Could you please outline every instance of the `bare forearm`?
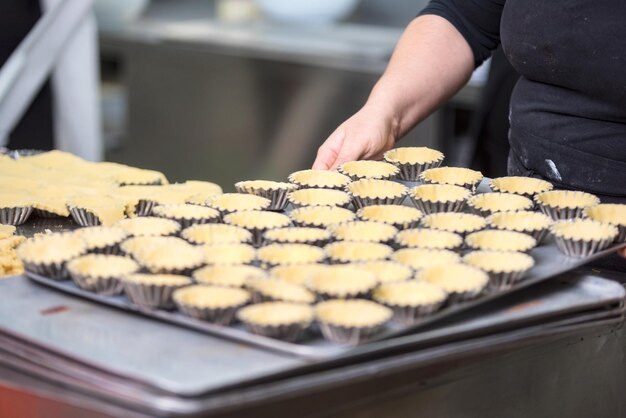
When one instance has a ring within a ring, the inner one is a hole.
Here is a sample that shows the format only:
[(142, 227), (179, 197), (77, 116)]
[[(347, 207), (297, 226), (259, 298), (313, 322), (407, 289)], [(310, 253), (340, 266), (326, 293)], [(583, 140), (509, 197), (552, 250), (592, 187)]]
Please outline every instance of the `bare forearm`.
[(366, 106), (380, 110), (391, 120), (394, 128), (394, 136), (398, 139), (425, 118), (462, 87), (470, 77), (474, 66), (474, 60), (470, 47), (460, 33), (446, 20), (438, 16), (425, 15), (417, 18), (407, 27), (395, 49), (387, 69), (372, 91)]

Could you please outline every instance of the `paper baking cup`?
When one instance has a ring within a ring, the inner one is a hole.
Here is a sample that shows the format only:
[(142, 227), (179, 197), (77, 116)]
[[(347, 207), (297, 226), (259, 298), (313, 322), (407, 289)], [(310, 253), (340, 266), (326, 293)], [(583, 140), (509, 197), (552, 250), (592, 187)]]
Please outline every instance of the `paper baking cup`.
[(107, 296), (117, 295), (123, 293), (123, 287), (119, 278), (113, 277), (90, 277), (86, 275), (71, 273), (70, 271), (70, 276), (74, 282), (79, 288)]
[(30, 272), (55, 280), (64, 280), (68, 278), (69, 274), (66, 267), (67, 259), (66, 261), (51, 263), (35, 263), (23, 260), (24, 268), (26, 271)]
[(338, 172), (349, 177), (353, 181), (361, 180), (367, 178), (367, 179), (386, 180), (393, 180), (396, 178), (399, 171), (397, 170), (394, 172), (387, 174), (371, 175), (365, 176), (361, 176), (350, 174), (344, 170), (342, 166), (339, 166), (337, 169)]
[(275, 325), (263, 325), (246, 321), (242, 321), (247, 329), (251, 332), (255, 334), (271, 338), (283, 340), (289, 342), (295, 342), (301, 339), (305, 332), (309, 327), (310, 323), (298, 323)]
[(214, 217), (202, 218), (182, 218), (166, 217), (167, 219), (171, 219), (177, 221), (181, 226), (181, 230), (196, 224), (220, 223), (220, 216), (218, 215)]
[(94, 214), (85, 209), (73, 207), (70, 207), (69, 210), (71, 215), (75, 222), (84, 227), (91, 226), (97, 226), (101, 224), (100, 219)]
[(237, 192), (242, 193), (252, 194), (266, 198), (271, 202), (267, 210), (280, 211), (285, 209), (289, 202), (287, 197), (289, 192), (295, 190), (295, 185), (291, 188), (264, 189), (249, 187), (237, 182), (235, 185)]
[(367, 327), (348, 327), (336, 325), (321, 321), (318, 321), (318, 325), (325, 339), (337, 344), (346, 345), (357, 345), (371, 338), (377, 334), (382, 330), (384, 324), (385, 323)]
[(396, 179), (407, 181), (419, 181), (419, 175), (425, 170), (439, 167), (442, 163), (445, 157), (441, 156), (440, 158), (434, 161), (421, 164), (404, 163), (396, 162), (389, 160), (385, 156), (385, 161), (394, 165), (399, 168), (399, 172)]
[[(352, 299), (362, 299), (371, 300), (373, 289), (370, 289), (366, 291), (362, 291), (357, 293), (348, 294), (340, 296), (336, 294), (331, 294), (319, 291), (312, 288), (308, 288), (318, 296), (320, 300), (327, 301), (325, 300), (343, 299), (347, 300)], [(340, 262), (334, 262), (334, 264), (348, 264), (347, 262), (343, 262), (339, 261)]]
[(371, 198), (372, 197), (363, 197), (351, 194), (353, 205), (357, 210), (367, 206), (374, 205), (400, 205), (405, 200), (406, 194), (399, 195), (399, 196)]
[(16, 225), (20, 225), (26, 222), (33, 211), (33, 207), (14, 207), (10, 208), (0, 208), (0, 224)]
[(152, 209), (156, 206), (156, 202), (151, 200), (142, 199), (138, 201), (138, 202), (135, 206), (135, 212), (136, 216), (150, 216), (152, 213)]
[(307, 184), (297, 181), (293, 173), (288, 176), (288, 181), (293, 184), (297, 187), (297, 189), (313, 188), (330, 189), (335, 190), (344, 191), (344, 189), (347, 184), (330, 185), (318, 184)]
[(234, 306), (223, 308), (216, 308), (200, 307), (186, 304), (174, 299), (174, 302), (178, 310), (187, 316), (224, 326), (228, 326), (234, 322), (237, 311), (241, 308), (245, 306), (247, 302)]
[(476, 189), (482, 180), (482, 179), (479, 180), (474, 182), (468, 183), (458, 184), (446, 183), (434, 181), (428, 179), (424, 179), (420, 174), (420, 178), (419, 180), (424, 184), (447, 184), (459, 186), (468, 189), (473, 193), (477, 190)]
[(88, 252), (90, 253), (108, 255), (123, 255), (123, 252), (120, 247), (121, 240), (120, 243), (118, 243), (101, 247), (88, 248)]
[(182, 287), (187, 286), (187, 284), (177, 285), (160, 285), (122, 281), (124, 292), (131, 302), (144, 307), (153, 308), (171, 309), (174, 307), (174, 303), (172, 299), (172, 295), (174, 291)]
[(466, 203), (466, 199), (455, 200), (451, 201), (434, 201), (424, 200), (416, 198), (409, 194), (409, 196), (414, 205), (426, 215), (428, 214), (442, 212), (459, 212), (463, 211)]
[(477, 289), (479, 290), (474, 290), (462, 292), (450, 292), (448, 298), (446, 305), (450, 306), (456, 304), (475, 299), (481, 295), (486, 289)]
[(426, 317), (431, 315), (440, 309), (444, 304), (446, 300), (431, 304), (415, 306), (403, 306), (385, 303), (385, 306), (389, 307), (393, 312), (392, 320), (397, 323), (407, 326), (409, 326), (419, 322)]
[(525, 270), (506, 272), (501, 272), (485, 271), (489, 277), (488, 288), (491, 290), (502, 290), (507, 289), (511, 287), (520, 281), (528, 269), (523, 269)]
[(570, 257), (581, 258), (590, 256), (609, 247), (615, 238), (600, 240), (578, 240), (565, 238), (561, 236), (554, 235), (557, 246), (561, 252)]

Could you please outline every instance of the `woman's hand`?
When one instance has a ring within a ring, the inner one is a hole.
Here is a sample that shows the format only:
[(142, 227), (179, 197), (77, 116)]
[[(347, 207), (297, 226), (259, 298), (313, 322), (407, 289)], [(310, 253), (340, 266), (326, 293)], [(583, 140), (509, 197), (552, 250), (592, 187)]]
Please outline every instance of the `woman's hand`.
[(416, 17), (409, 25), (403, 34), (392, 56), (386, 71), (376, 84), (364, 107), (335, 130), (319, 149), (313, 168), (318, 169), (334, 169), (345, 162), (360, 159), (379, 159), (385, 151), (389, 150), (401, 136), (426, 117), (464, 85), (471, 75), (474, 65), (473, 53), (464, 38), (451, 23), (439, 16), (429, 15)]
[(384, 152), (392, 148), (399, 136), (398, 125), (393, 116), (388, 116), (373, 106), (366, 104), (363, 108), (343, 123), (330, 135), (319, 149), (313, 167), (315, 169), (333, 170), (345, 162), (362, 159), (381, 159)]

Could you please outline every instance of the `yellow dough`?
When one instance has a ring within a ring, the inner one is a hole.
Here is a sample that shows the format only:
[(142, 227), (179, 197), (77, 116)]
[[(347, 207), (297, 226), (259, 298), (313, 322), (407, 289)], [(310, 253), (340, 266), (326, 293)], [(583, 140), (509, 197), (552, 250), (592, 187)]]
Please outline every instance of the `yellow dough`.
[(502, 251), (486, 251), (473, 251), (467, 254), (463, 258), (463, 262), (467, 264), (487, 272), (492, 272), (496, 273), (524, 271), (530, 269), (535, 263), (533, 258), (526, 254), (518, 252)]
[(450, 293), (455, 292), (479, 292), (487, 286), (489, 278), (487, 274), (481, 270), (470, 266), (458, 263), (459, 264), (440, 265), (427, 268), (420, 271), (417, 276), (418, 279), (435, 285)]
[(371, 301), (358, 299), (352, 300), (331, 300), (319, 303), (315, 308), (315, 313), (318, 320), (322, 322), (341, 327), (360, 328), (373, 327), (384, 323), (391, 319), (392, 315), (392, 311), (388, 308)]
[(352, 161), (342, 164), (339, 168), (339, 172), (353, 178), (389, 178), (395, 176), (400, 170), (392, 164), (380, 161), (360, 160), (362, 161)]
[(390, 225), (378, 222), (364, 221), (352, 221), (332, 226), (331, 228), (336, 240), (358, 242), (387, 242), (393, 239), (397, 232), (398, 232), (396, 228)]
[(394, 240), (402, 247), (419, 248), (446, 249), (454, 249), (458, 248), (462, 245), (463, 241), (462, 237), (455, 233), (447, 231), (423, 228), (419, 229), (411, 229), (399, 232)]
[(363, 198), (391, 198), (404, 196), (407, 192), (407, 187), (399, 183), (393, 181), (372, 179), (367, 178), (367, 179), (358, 180), (351, 183), (347, 186), (347, 190), (354, 195)]
[(468, 199), (471, 195), (471, 192), (466, 188), (460, 186), (445, 184), (427, 184), (423, 185), (417, 186), (410, 190), (410, 195), (415, 199), (433, 202), (446, 202), (464, 200)]
[(313, 188), (306, 189), (302, 189), (290, 192), (288, 198), (291, 203), (296, 206), (347, 206), (350, 202), (350, 196), (345, 192), (333, 189)]
[(336, 242), (327, 245), (325, 249), (330, 259), (335, 261), (344, 262), (354, 262), (380, 260), (388, 258), (393, 252), (392, 248), (386, 245), (380, 243), (366, 242)]
[(244, 322), (262, 325), (263, 326), (275, 326), (291, 324), (302, 324), (306, 326), (312, 322), (313, 318), (313, 310), (311, 306), (303, 304), (284, 302), (267, 302), (265, 303), (257, 304), (246, 307), (240, 310), (237, 315), (240, 320)]
[(321, 188), (335, 188), (340, 189), (347, 185), (351, 180), (349, 177), (337, 172), (325, 170), (316, 170), (310, 169), (308, 170), (303, 170), (292, 173), (289, 177), (290, 182), (302, 187)]
[(213, 266), (206, 266), (193, 272), (193, 278), (200, 283), (210, 285), (232, 287), (243, 287), (252, 281), (261, 279), (264, 280), (268, 278), (267, 272), (257, 267), (245, 265), (215, 265)]
[(386, 152), (384, 156), (386, 161), (391, 163), (408, 164), (422, 164), (431, 163), (439, 160), (443, 160), (444, 156), (440, 151), (425, 147), (399, 147)]
[(355, 219), (355, 214), (348, 209), (329, 206), (321, 206), (317, 207), (303, 207), (291, 211), (290, 216), (297, 224), (309, 226), (322, 227), (349, 221)]
[(271, 266), (293, 264), (308, 264), (322, 262), (325, 258), (325, 252), (320, 248), (315, 246), (304, 244), (271, 244), (258, 249), (258, 257), (261, 262)]
[(504, 230), (486, 230), (472, 233), (468, 235), (465, 240), (467, 245), (472, 248), (486, 250), (509, 251), (516, 251), (525, 252), (530, 250), (537, 245), (537, 241), (532, 236), (519, 232)]
[(457, 185), (467, 187), (473, 186), (479, 183), (483, 178), (482, 172), (461, 167), (439, 167), (426, 170), (420, 174), (420, 179), (426, 182), (440, 184), (446, 184)]
[(506, 177), (493, 178), (490, 183), (491, 189), (495, 191), (512, 193), (531, 196), (543, 192), (548, 191), (553, 189), (553, 185), (550, 183), (544, 180), (529, 177), (513, 176)]
[(448, 250), (425, 249), (421, 248), (408, 248), (396, 251), (393, 256), (393, 260), (408, 266), (415, 270), (419, 270), (428, 267), (438, 265), (443, 265), (452, 263), (456, 263), (460, 261), (460, 256), (455, 252)]
[(554, 223), (552, 227), (553, 234), (567, 239), (583, 241), (591, 241), (610, 240), (615, 238), (618, 232), (617, 228), (613, 225), (592, 220), (582, 219), (576, 219), (569, 221), (559, 221)]

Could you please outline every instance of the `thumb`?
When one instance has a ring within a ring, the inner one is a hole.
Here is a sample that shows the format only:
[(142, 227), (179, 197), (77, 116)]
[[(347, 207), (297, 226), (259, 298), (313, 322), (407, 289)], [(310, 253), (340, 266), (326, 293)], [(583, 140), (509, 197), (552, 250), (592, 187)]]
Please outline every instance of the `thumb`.
[(341, 152), (344, 143), (345, 133), (342, 127), (339, 127), (330, 135), (318, 150), (317, 155), (312, 167), (314, 169), (319, 169), (328, 170), (335, 166), (335, 162)]

